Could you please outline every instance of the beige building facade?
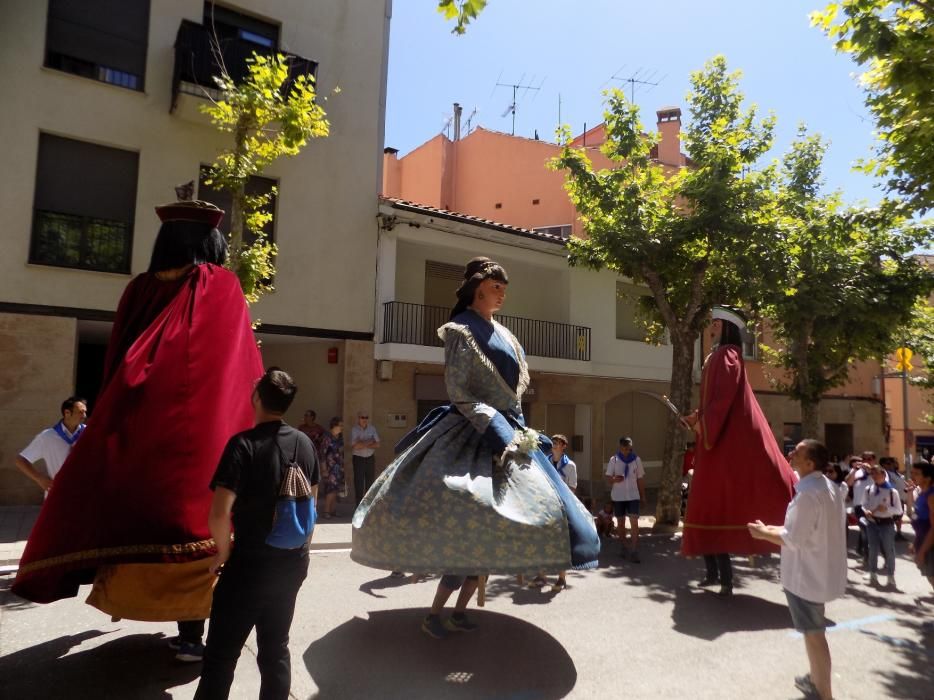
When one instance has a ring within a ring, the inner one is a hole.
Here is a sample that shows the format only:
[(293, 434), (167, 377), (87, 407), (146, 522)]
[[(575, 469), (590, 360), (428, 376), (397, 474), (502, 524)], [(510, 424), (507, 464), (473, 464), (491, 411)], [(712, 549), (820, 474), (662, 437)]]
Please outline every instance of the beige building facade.
[[(152, 207), (174, 199), (173, 186), (198, 178), (231, 137), (218, 133), (198, 108), (204, 103), (212, 69), (208, 39), (216, 32), (232, 75), (253, 51), (287, 53), (296, 72), (313, 72), (332, 127), (330, 137), (311, 141), (299, 156), (275, 163), (263, 176), (277, 186), (273, 238), (280, 248), (274, 292), (251, 309), (260, 326), (264, 362), (289, 368), (301, 387), (291, 420), (298, 421), (305, 407), (317, 409), (320, 420), (371, 407), (367, 382), (345, 380), (364, 360), (372, 370), (373, 296), (376, 281), (377, 195), (380, 182), (391, 0), (239, 0), (229, 3), (177, 0), (125, 3), (91, 0), (76, 17), (76, 3), (42, 0), (9, 6), (0, 25), (0, 92), (8, 97), (0, 130), (5, 159), (0, 207), (4, 214), (4, 254), (0, 260), (0, 385), (3, 397), (0, 436), (0, 504), (39, 502), (42, 495), (14, 469), (13, 458), (37, 431), (56, 422), (60, 400), (77, 391), (93, 397), (116, 304), (129, 279), (147, 268), (158, 224)], [(201, 183), (197, 195), (210, 199)]]
[(448, 318), (466, 261), (480, 254), (501, 262), (510, 276), (507, 299), (498, 321), (509, 327), (523, 345), (529, 362), (531, 385), (523, 400), (527, 424), (551, 434), (562, 433), (571, 438), (571, 457), (577, 462), (581, 494), (603, 496), (603, 467), (622, 436), (632, 436), (646, 465), (648, 486), (657, 485), (664, 443), (665, 408), (659, 397), (667, 392), (671, 361), (670, 346), (651, 347), (640, 341), (617, 337), (619, 315), (632, 322), (635, 307), (617, 308), (617, 275), (568, 267), (564, 238), (392, 199), (381, 202), (377, 290), (374, 405), (372, 417), (384, 438), (376, 457), (380, 467), (392, 461), (392, 447), (434, 407), (448, 401), (443, 380), (443, 350), (435, 332)]

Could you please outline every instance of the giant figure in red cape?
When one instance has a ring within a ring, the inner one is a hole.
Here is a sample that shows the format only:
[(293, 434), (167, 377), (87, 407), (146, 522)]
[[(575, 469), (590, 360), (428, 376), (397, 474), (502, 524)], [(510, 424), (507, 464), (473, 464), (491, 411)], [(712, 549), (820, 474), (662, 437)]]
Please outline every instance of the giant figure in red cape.
[(225, 212), (207, 203), (187, 201), (156, 208), (163, 222), (155, 244), (149, 270), (129, 283), (119, 304), (106, 359), (104, 380), (95, 412), (56, 479), (29, 538), (12, 591), (29, 600), (45, 603), (76, 595), (81, 584), (95, 583), (87, 602), (116, 617), (156, 621), (195, 620), (207, 618), (214, 579), (203, 560), (215, 552), (207, 525), (211, 498), (210, 481), (228, 437), (253, 425), (249, 396), (263, 370), (242, 291), (235, 275), (218, 265), (226, 258), (226, 241), (216, 228)]
[(694, 472), (683, 528), (682, 553), (689, 556), (704, 555), (707, 565), (706, 584), (721, 583), (723, 595), (732, 593), (732, 570), (729, 563), (729, 554), (751, 555), (779, 551), (776, 546), (750, 537), (746, 524), (760, 519), (769, 524), (782, 524), (787, 506), (794, 494), (795, 474), (779, 449), (776, 439), (747, 379), (742, 353), (742, 338), (745, 322), (737, 312), (718, 306), (712, 313), (715, 334), (719, 331), (720, 342), (707, 359), (703, 368), (699, 409), (686, 419), (697, 431)]

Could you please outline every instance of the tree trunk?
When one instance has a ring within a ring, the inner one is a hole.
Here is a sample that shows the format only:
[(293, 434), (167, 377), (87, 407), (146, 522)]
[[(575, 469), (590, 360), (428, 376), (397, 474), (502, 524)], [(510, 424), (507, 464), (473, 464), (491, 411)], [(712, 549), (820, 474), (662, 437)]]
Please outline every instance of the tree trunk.
[(230, 245), (232, 254), (238, 253), (243, 241), (244, 223), (245, 187), (241, 182), (232, 193), (232, 202), (230, 216)]
[[(232, 202), (230, 217), (230, 244), (232, 255), (238, 255), (243, 242), (245, 206), (246, 202), (245, 188), (246, 180), (238, 176), (236, 186), (231, 190)], [(242, 119), (234, 134), (235, 147), (233, 152), (238, 174), (242, 169), (242, 161), (246, 156), (246, 144), (247, 128)], [(234, 260), (238, 266), (233, 270), (239, 274), (239, 268), (238, 260)]]
[(820, 405), (819, 401), (808, 401), (803, 399), (800, 401), (802, 424), (802, 438), (811, 438), (823, 442), (823, 438), (820, 434)]
[(800, 405), (801, 411), (801, 419), (802, 437), (822, 440), (819, 436), (819, 395), (815, 397), (812, 382), (809, 351), (813, 326), (813, 321), (808, 321), (803, 324), (797, 337), (793, 340), (791, 348), (795, 369), (794, 393)]
[[(668, 411), (666, 425), (666, 433), (663, 462), (656, 512), (656, 529), (672, 530), (678, 526), (680, 519), (682, 468), (685, 438), (685, 431), (677, 416)], [(694, 355), (694, 338), (692, 332), (672, 332), (672, 368), (669, 399), (684, 414), (689, 413), (692, 398)]]

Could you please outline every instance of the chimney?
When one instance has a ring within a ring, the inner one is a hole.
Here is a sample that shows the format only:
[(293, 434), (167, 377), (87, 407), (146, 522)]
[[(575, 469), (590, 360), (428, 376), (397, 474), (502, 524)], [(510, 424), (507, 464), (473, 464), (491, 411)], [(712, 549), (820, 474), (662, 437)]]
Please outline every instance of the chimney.
[(453, 126), (454, 136), (453, 140), (456, 141), (460, 140), (462, 107), (457, 103), (453, 103), (454, 115)]
[(402, 198), (401, 184), (403, 161), (398, 158), (398, 149), (390, 147), (384, 147), (383, 154), (380, 195), (388, 197)]
[(660, 108), (657, 112), (657, 125), (660, 136), (660, 140), (658, 144), (658, 161), (663, 164), (679, 167), (682, 163), (680, 148), (681, 108), (674, 106)]

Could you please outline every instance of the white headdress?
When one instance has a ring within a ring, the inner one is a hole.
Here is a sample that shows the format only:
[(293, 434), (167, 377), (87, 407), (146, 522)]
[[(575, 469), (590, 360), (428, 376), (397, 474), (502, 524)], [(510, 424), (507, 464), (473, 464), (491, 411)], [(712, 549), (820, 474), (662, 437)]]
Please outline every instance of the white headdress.
[(716, 306), (712, 308), (711, 315), (712, 319), (717, 319), (727, 321), (737, 326), (742, 332), (746, 332), (746, 323), (745, 319), (738, 310), (723, 306)]

